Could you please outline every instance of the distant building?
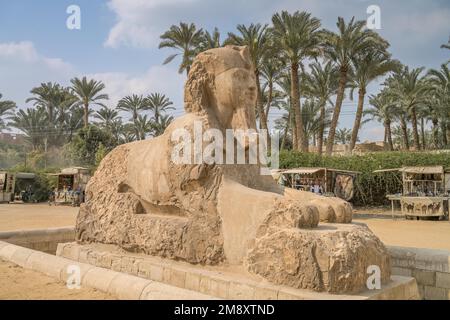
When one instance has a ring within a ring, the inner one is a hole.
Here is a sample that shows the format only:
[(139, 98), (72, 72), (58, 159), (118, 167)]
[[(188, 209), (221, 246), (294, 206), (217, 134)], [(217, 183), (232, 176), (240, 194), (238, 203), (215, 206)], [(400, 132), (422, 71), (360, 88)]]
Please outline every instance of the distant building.
[[(364, 143), (356, 144), (353, 152), (350, 152), (350, 146), (347, 144), (335, 144), (333, 147), (332, 155), (342, 155), (359, 154), (373, 152), (378, 152), (385, 151), (384, 143), (381, 141), (373, 142), (367, 141), (362, 142)], [(310, 146), (309, 149), (310, 152), (317, 152), (317, 146)], [(322, 151), (326, 154), (326, 144), (324, 144)]]

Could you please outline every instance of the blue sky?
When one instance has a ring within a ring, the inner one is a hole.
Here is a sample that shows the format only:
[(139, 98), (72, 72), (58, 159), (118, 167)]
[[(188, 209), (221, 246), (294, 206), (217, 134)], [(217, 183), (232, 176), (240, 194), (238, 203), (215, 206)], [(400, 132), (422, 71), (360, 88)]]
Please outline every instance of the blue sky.
[[(86, 75), (104, 81), (111, 98), (110, 105), (113, 106), (120, 97), (133, 93), (144, 94), (156, 91), (166, 93), (174, 102), (176, 107), (175, 116), (182, 114), (182, 90), (185, 76), (177, 73), (177, 60), (163, 67), (162, 62), (172, 51), (168, 49), (158, 49), (159, 35), (172, 25), (181, 22), (195, 22), (197, 26), (211, 30), (217, 26), (225, 39), (226, 32), (233, 31), (238, 23), (248, 24), (254, 22), (269, 23), (273, 13), (283, 10), (305, 10), (322, 20), (322, 26), (334, 30), (338, 15), (348, 19), (353, 15), (362, 20), (367, 18), (366, 8), (370, 5), (378, 5), (381, 10), (381, 34), (390, 42), (393, 57), (413, 67), (422, 66), (436, 68), (450, 58), (449, 50), (439, 49), (440, 44), (447, 42), (450, 32), (450, 0), (393, 0), (389, 1), (359, 0), (240, 0), (236, 1), (216, 0), (111, 0), (107, 1), (93, 0), (18, 0), (12, 1), (0, 0), (0, 92), (8, 99), (15, 100), (20, 107), (26, 107), (25, 101), (31, 88), (42, 82), (55, 81), (68, 85), (70, 77)], [(81, 30), (70, 30), (66, 28), (66, 8), (73, 3), (81, 8)], [(375, 122), (365, 125), (361, 133), (361, 139), (382, 140), (382, 126)], [(352, 127), (356, 102), (347, 100), (344, 104), (340, 127)], [(380, 89), (377, 82), (369, 88), (370, 93), (375, 93)], [(274, 110), (270, 120), (277, 118), (280, 113)]]

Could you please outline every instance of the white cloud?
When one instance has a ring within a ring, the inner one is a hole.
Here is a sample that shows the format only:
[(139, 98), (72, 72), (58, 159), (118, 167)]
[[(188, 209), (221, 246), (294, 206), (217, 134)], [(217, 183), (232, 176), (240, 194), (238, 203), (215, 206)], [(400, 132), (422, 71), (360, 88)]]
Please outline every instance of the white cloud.
[(85, 75), (89, 78), (93, 78), (105, 82), (106, 92), (110, 98), (108, 103), (112, 108), (117, 104), (118, 100), (127, 95), (136, 94), (141, 94), (146, 95), (153, 92), (157, 92), (162, 93), (169, 97), (174, 103), (174, 106), (181, 111), (182, 107), (183, 88), (184, 82), (184, 77), (178, 74), (176, 70), (168, 66), (151, 66), (145, 73), (136, 75), (130, 75), (126, 73), (116, 72), (98, 73)]
[(28, 41), (15, 42), (0, 43), (0, 78), (0, 91), (5, 97), (14, 101), (21, 106), (29, 95), (29, 90), (43, 82), (54, 81), (67, 85), (69, 79), (76, 74), (75, 68), (70, 64), (59, 58), (47, 57), (39, 53), (32, 42)]
[[(392, 22), (389, 26), (391, 29), (391, 34), (395, 34), (399, 38), (403, 37), (403, 41), (408, 41), (416, 43), (421, 40), (427, 40), (429, 37), (433, 37), (442, 33), (443, 32), (447, 32), (449, 28), (450, 14), (450, 9), (439, 8), (429, 12), (420, 12), (408, 14), (406, 13), (391, 16)], [(408, 37), (404, 38), (405, 34), (411, 35)]]
[(23, 41), (19, 42), (0, 43), (0, 59), (4, 60), (8, 60), (21, 61), (25, 63), (32, 64), (37, 64), (42, 63), (46, 66), (54, 70), (58, 71), (58, 70), (66, 72), (72, 71), (73, 67), (68, 63), (59, 58), (50, 58), (43, 56), (39, 55), (32, 42), (28, 41)]
[(117, 22), (111, 30), (104, 44), (105, 46), (115, 48), (121, 45), (140, 47), (155, 47), (160, 34), (163, 32), (166, 26), (161, 23), (164, 19), (161, 20), (160, 9), (164, 9), (169, 11), (178, 6), (197, 1), (195, 0), (112, 0), (108, 3), (108, 7), (117, 15)]
[(0, 57), (4, 58), (13, 57), (17, 59), (20, 59), (26, 62), (33, 62), (38, 60), (38, 55), (36, 51), (32, 42), (28, 41), (21, 41), (23, 42), (18, 42), (0, 43)]
[(158, 65), (150, 67), (147, 71), (134, 75), (124, 72), (103, 72), (87, 74), (83, 74), (73, 66), (62, 59), (45, 57), (37, 51), (33, 43), (28, 41), (22, 42), (0, 43), (0, 80), (0, 92), (6, 98), (17, 102), (19, 106), (24, 107), (24, 102), (30, 95), (29, 90), (43, 82), (54, 81), (66, 86), (70, 85), (70, 79), (76, 76), (80, 77), (84, 76), (103, 81), (106, 87), (105, 92), (109, 94), (110, 98), (108, 105), (114, 107), (123, 96), (134, 94), (142, 94), (146, 95), (152, 92), (161, 92), (170, 98), (178, 109), (177, 114), (181, 113), (183, 102), (183, 94), (184, 76), (177, 73), (176, 66), (166, 66)]

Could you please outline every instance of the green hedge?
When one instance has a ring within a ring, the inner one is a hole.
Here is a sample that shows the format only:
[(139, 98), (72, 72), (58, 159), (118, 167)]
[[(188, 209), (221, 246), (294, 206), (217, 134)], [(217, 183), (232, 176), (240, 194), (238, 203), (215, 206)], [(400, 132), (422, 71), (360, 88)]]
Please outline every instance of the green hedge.
[(382, 205), (387, 203), (385, 196), (390, 193), (395, 193), (401, 190), (401, 179), (399, 173), (394, 172), (388, 173), (373, 173), (373, 171), (378, 169), (397, 168), (404, 166), (419, 166), (442, 165), (446, 168), (450, 167), (450, 153), (403, 152), (384, 152), (370, 153), (361, 155), (343, 156), (321, 156), (311, 153), (303, 153), (284, 150), (280, 152), (280, 168), (313, 167), (325, 167), (363, 172), (357, 178), (355, 187), (355, 196), (352, 202), (356, 205)]

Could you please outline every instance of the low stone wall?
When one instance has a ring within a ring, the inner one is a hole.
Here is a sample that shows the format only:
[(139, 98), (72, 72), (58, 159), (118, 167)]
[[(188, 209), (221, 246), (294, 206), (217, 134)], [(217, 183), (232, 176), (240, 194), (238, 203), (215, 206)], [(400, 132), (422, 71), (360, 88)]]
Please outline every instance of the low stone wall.
[(14, 231), (0, 232), (0, 241), (4, 241), (13, 244), (31, 249), (41, 251), (46, 253), (55, 254), (59, 243), (73, 242), (75, 238), (75, 232), (74, 227), (64, 227), (62, 228), (36, 229), (34, 230), (22, 230)]
[(415, 279), (411, 277), (392, 276), (392, 282), (384, 286), (382, 290), (368, 290), (354, 295), (336, 294), (291, 288), (272, 284), (256, 276), (240, 272), (234, 268), (218, 268), (202, 266), (151, 256), (126, 252), (112, 245), (82, 245), (75, 243), (59, 244), (56, 255), (75, 261), (144, 278), (180, 288), (224, 299), (253, 300), (267, 299), (274, 300), (360, 300), (371, 299), (375, 300), (418, 299), (419, 295)]
[(450, 300), (450, 251), (443, 250), (388, 246), (391, 257), (392, 271), (393, 275), (410, 276), (415, 278), (418, 285), (421, 298), (427, 300)]
[(94, 288), (110, 294), (118, 299), (127, 300), (166, 300), (170, 299), (185, 300), (196, 300), (215, 299), (217, 298), (195, 292), (178, 288), (161, 283), (106, 269), (60, 257), (33, 250), (1, 241), (0, 242), (0, 259), (14, 263), (24, 268), (40, 272), (63, 283), (67, 283), (69, 277), (72, 273), (68, 272), (70, 267), (79, 267), (80, 285)]

